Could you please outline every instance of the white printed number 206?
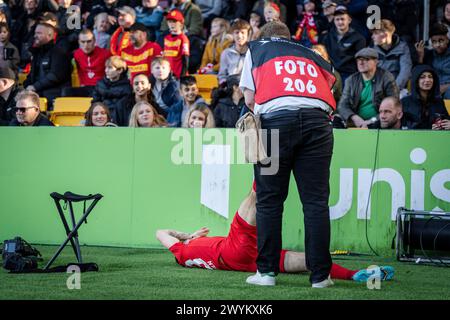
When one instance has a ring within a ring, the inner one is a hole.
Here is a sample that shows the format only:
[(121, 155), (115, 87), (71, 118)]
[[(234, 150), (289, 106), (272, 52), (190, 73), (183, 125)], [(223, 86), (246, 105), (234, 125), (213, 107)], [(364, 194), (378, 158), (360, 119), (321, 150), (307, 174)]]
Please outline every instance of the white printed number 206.
[(301, 93), (305, 92), (305, 88), (306, 89), (308, 93), (312, 94), (316, 93), (317, 89), (315, 85), (313, 84), (312, 80), (308, 80), (306, 87), (304, 83), (301, 79), (295, 79), (294, 81), (290, 78), (284, 78), (282, 82), (286, 84), (285, 91), (292, 92), (297, 91)]

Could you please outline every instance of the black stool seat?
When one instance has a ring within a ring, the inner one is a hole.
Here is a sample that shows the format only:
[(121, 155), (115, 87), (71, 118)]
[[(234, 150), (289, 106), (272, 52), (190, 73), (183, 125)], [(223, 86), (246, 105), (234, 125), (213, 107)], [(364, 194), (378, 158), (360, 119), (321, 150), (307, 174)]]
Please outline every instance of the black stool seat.
[(69, 191), (68, 191), (63, 194), (62, 196), (60, 193), (54, 192), (50, 194), (51, 197), (56, 200), (60, 200), (76, 202), (91, 200), (100, 199), (103, 197), (101, 194), (89, 195), (81, 195), (73, 193)]
[[(90, 213), (97, 203), (104, 195), (98, 194), (80, 195), (67, 191), (63, 195), (53, 191), (50, 195), (54, 200), (67, 236), (66, 240), (60, 246), (57, 251), (44, 268), (44, 270), (48, 270), (50, 266), (59, 255), (66, 245), (70, 242), (71, 244), (79, 264), (82, 264), (82, 259), (80, 245), (78, 239), (78, 230), (83, 223), (87, 223), (87, 218)], [(72, 202), (80, 202), (85, 201), (82, 217), (77, 221), (76, 221)], [(64, 201), (66, 206), (68, 205), (69, 216), (72, 223), (72, 227), (70, 227), (64, 214), (64, 211), (59, 201)], [(86, 210), (86, 201), (90, 200), (93, 201)]]

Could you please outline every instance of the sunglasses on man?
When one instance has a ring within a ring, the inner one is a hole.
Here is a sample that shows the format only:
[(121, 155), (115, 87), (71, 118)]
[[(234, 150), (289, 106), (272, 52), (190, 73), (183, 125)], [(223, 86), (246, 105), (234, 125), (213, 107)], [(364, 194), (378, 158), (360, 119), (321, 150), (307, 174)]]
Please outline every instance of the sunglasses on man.
[(33, 106), (29, 107), (16, 107), (15, 110), (16, 114), (17, 112), (24, 113), (28, 110), (26, 109), (37, 108), (36, 106)]

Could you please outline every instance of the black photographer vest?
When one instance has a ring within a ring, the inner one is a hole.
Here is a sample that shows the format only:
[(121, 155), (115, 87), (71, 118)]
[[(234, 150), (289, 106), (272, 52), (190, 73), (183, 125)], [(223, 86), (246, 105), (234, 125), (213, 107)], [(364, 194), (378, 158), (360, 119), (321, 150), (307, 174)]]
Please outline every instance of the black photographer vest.
[(280, 38), (271, 38), (250, 42), (249, 46), (252, 60), (252, 74), (255, 85), (255, 102), (260, 105), (268, 102), (276, 98), (287, 97), (300, 97), (317, 99), (321, 100), (327, 104), (334, 110), (336, 105), (331, 89), (335, 83), (335, 79), (331, 65), (325, 61), (322, 57), (305, 47), (295, 42)]

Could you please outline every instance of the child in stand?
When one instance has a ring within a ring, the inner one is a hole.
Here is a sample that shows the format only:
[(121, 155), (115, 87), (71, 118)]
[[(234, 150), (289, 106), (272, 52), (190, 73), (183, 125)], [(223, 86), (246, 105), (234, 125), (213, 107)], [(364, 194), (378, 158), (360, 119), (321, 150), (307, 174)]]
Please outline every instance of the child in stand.
[(254, 12), (250, 14), (250, 24), (251, 28), (250, 30), (249, 41), (253, 41), (258, 39), (260, 35), (260, 28), (259, 28), (261, 24), (261, 17), (258, 13)]
[(164, 37), (164, 44), (163, 55), (170, 63), (174, 76), (178, 79), (182, 76), (187, 75), (189, 63), (190, 49), (190, 43), (188, 37), (184, 33), (184, 19), (183, 14), (177, 9), (171, 11), (165, 16), (169, 27), (169, 34)]
[(94, 33), (94, 34), (96, 41), (96, 46), (97, 46), (104, 49), (109, 49), (111, 35), (107, 33), (110, 28), (110, 24), (108, 20), (108, 14), (104, 12), (95, 16)]
[(18, 68), (20, 60), (19, 52), (17, 48), (11, 43), (9, 41), (11, 33), (7, 23), (5, 22), (0, 22), (0, 67), (6, 67), (11, 69), (15, 73), (17, 79), (18, 72)]
[(220, 66), (220, 57), (223, 50), (229, 47), (232, 42), (232, 36), (228, 34), (229, 26), (229, 22), (222, 18), (213, 18), (211, 25), (211, 34), (206, 45), (201, 64), (199, 72), (200, 74), (209, 73), (217, 74), (219, 70)]

